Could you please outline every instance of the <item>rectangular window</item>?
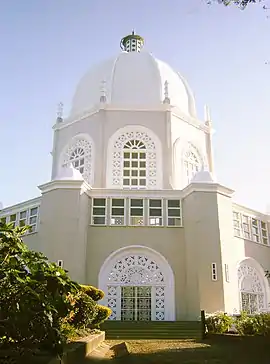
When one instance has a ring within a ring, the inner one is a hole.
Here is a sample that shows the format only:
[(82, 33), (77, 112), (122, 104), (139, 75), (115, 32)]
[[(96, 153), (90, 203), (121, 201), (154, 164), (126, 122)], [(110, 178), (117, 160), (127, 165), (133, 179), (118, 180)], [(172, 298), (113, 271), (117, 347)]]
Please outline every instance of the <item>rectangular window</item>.
[(58, 260), (57, 262), (57, 266), (61, 267), (62, 269), (63, 267), (63, 260)]
[(260, 221), (261, 230), (261, 234), (262, 242), (264, 245), (268, 245), (268, 238), (267, 223), (263, 221)]
[(12, 214), (11, 216), (10, 214), (9, 221), (10, 222), (14, 223), (14, 227), (16, 224), (16, 214)]
[(171, 227), (174, 226), (178, 226), (178, 227), (182, 225), (181, 210), (181, 201), (179, 200), (168, 200), (167, 203), (167, 225)]
[(212, 279), (213, 281), (217, 281), (217, 267), (216, 263), (212, 263), (212, 267), (211, 265), (212, 269), (212, 273), (211, 271), (212, 275)]
[(112, 198), (111, 201), (111, 210), (110, 221), (110, 225), (117, 226), (125, 225), (125, 199), (119, 198)]
[(36, 232), (37, 230), (38, 214), (38, 207), (33, 207), (35, 208), (31, 208), (29, 212), (29, 220), (28, 224), (30, 227), (30, 232)]
[(249, 239), (249, 241), (251, 237), (250, 226), (250, 220), (248, 216), (244, 215), (242, 215), (242, 222), (243, 236), (245, 239)]
[(150, 199), (149, 202), (148, 217), (150, 226), (162, 226), (162, 200), (160, 199)]
[(252, 219), (252, 237), (253, 241), (258, 242), (260, 242), (259, 227), (259, 221), (257, 219), (253, 218)]
[(234, 211), (233, 214), (233, 220), (234, 232), (234, 236), (239, 237), (241, 237), (241, 226), (240, 213)]
[(144, 200), (142, 199), (130, 199), (130, 225), (133, 226), (140, 226), (144, 225)]
[(26, 225), (27, 225), (27, 211), (23, 211), (19, 213), (19, 226), (22, 227)]
[(229, 276), (229, 269), (228, 264), (225, 264), (225, 278), (226, 282), (229, 282), (230, 281)]
[(7, 217), (2, 217), (0, 220), (2, 223), (6, 223), (7, 221)]
[(93, 198), (92, 215), (92, 224), (95, 225), (105, 225), (106, 223), (106, 198)]

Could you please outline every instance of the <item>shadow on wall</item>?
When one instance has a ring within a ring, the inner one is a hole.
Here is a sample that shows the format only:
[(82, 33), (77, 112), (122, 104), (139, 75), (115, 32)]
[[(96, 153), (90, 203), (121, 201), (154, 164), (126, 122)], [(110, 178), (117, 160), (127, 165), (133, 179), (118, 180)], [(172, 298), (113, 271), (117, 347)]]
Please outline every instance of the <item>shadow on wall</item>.
[(117, 348), (121, 347), (118, 342), (110, 342), (111, 348), (115, 350), (116, 357), (96, 360), (88, 358), (83, 363), (120, 363), (127, 364), (132, 363), (144, 364), (142, 363), (153, 364), (180, 364), (178, 363), (188, 364), (270, 364), (270, 351), (269, 338), (259, 337), (241, 337), (233, 335), (218, 335), (202, 341), (192, 341), (188, 340), (176, 341), (130, 341), (127, 343), (130, 353), (122, 356), (117, 356)]

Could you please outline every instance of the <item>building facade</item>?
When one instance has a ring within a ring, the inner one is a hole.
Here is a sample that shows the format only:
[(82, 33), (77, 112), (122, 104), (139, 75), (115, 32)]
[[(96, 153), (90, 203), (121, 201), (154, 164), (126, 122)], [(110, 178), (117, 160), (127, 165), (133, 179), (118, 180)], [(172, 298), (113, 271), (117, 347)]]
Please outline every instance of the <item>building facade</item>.
[(212, 125), (209, 110), (205, 108), (205, 121), (197, 119), (194, 97), (185, 79), (167, 64), (155, 58), (143, 49), (144, 39), (133, 33), (122, 39), (120, 54), (93, 67), (79, 82), (73, 101), (69, 117), (63, 118), (61, 111), (53, 128), (54, 136), (52, 155), (52, 176), (50, 181), (40, 186), (41, 196), (26, 202), (0, 210), (0, 220), (20, 225), (31, 225), (31, 231), (23, 238), (31, 249), (44, 252), (48, 258), (69, 271), (72, 278), (82, 283), (95, 285), (105, 291), (104, 303), (112, 309), (111, 320), (193, 320), (198, 318), (201, 309), (210, 312), (223, 311), (234, 314), (244, 309), (250, 313), (269, 310), (270, 298), (269, 284), (264, 272), (270, 268), (269, 222), (270, 216), (235, 204), (233, 200), (233, 190), (215, 181), (212, 148)]

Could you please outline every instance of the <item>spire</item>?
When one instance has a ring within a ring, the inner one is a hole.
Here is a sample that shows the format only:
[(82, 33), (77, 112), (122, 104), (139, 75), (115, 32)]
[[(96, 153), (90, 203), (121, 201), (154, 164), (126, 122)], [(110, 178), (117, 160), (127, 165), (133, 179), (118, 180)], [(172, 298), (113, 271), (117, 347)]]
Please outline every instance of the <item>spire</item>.
[(107, 99), (106, 94), (106, 82), (104, 79), (101, 84), (100, 93), (100, 102), (102, 103), (106, 103)]
[(135, 34), (135, 32), (136, 31), (132, 30), (132, 34), (130, 34), (126, 36), (123, 38), (122, 39), (120, 43), (120, 46), (123, 51), (130, 52), (140, 52), (144, 44), (144, 39), (139, 35)]
[(213, 158), (212, 139), (212, 132), (213, 134), (212, 127), (212, 122), (210, 113), (210, 109), (208, 105), (205, 105), (204, 109), (205, 119), (205, 126), (208, 127), (208, 131), (205, 132), (205, 139), (207, 155), (209, 171), (210, 173), (214, 174), (214, 163)]
[(62, 102), (61, 101), (58, 105), (57, 110), (57, 122), (62, 122), (63, 120), (63, 106), (64, 106)]
[(208, 105), (205, 105), (204, 108), (204, 112), (205, 124), (207, 125), (211, 125), (211, 118), (210, 109)]
[(166, 104), (170, 104), (169, 92), (168, 88), (169, 84), (167, 80), (166, 80), (164, 84), (164, 98), (163, 103)]

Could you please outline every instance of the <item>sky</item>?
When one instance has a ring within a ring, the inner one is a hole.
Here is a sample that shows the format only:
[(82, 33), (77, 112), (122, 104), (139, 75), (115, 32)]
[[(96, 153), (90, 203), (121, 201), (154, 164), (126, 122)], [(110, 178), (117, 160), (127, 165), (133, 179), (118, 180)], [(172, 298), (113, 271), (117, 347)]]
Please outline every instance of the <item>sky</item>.
[(90, 66), (119, 53), (119, 41), (133, 29), (144, 37), (147, 50), (179, 71), (188, 81), (195, 95), (198, 115), (202, 119), (204, 103), (210, 105), (215, 133), (213, 139), (215, 171), (218, 182), (235, 190), (235, 201), (264, 212), (270, 201), (269, 185), (270, 179), (270, 41), (270, 19), (260, 5), (253, 5), (242, 11), (233, 6), (227, 8), (217, 4), (208, 7), (205, 0), (113, 0), (9, 0), (0, 2), (0, 153), (1, 157), (0, 180), (0, 200), (5, 207), (39, 196), (38, 185), (48, 182), (51, 177), (51, 154), (53, 135), (52, 127), (56, 119), (57, 103), (64, 102), (64, 116), (68, 116), (77, 83)]

